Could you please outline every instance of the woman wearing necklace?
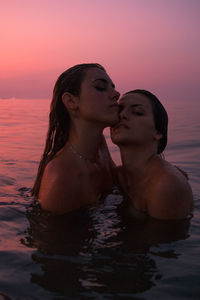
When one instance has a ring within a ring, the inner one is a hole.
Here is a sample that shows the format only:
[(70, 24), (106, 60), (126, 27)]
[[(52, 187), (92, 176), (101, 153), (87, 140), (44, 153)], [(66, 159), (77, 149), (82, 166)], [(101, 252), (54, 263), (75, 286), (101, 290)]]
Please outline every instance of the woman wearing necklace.
[(103, 134), (103, 129), (108, 126), (114, 126), (118, 121), (118, 106), (117, 102), (119, 95), (113, 83), (103, 67), (98, 64), (79, 64), (67, 70), (60, 75), (54, 87), (53, 96), (50, 108), (49, 123), (49, 127), (44, 152), (38, 170), (38, 172), (32, 192), (33, 196), (37, 197), (43, 209), (56, 214), (63, 214), (86, 205), (96, 203), (102, 194), (111, 192), (113, 184), (112, 167), (112, 163)]
[(193, 203), (193, 199), (192, 192), (184, 172), (173, 166), (161, 157), (161, 155), (167, 144), (167, 136), (168, 118), (167, 113), (160, 101), (150, 92), (143, 90), (135, 90), (125, 94), (119, 101), (120, 118), (119, 123), (111, 129), (111, 138), (113, 142), (119, 146), (122, 160), (122, 167), (118, 168), (119, 181), (122, 188), (127, 197), (130, 210), (133, 215), (139, 218), (145, 218), (149, 216), (159, 219), (183, 219), (187, 217), (191, 210)]

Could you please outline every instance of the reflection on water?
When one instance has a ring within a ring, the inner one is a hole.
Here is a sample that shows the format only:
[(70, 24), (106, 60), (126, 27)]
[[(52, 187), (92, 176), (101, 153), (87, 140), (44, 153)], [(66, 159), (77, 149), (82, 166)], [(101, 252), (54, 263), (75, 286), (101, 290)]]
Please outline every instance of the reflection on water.
[[(46, 100), (13, 100), (0, 100), (1, 117), (0, 122), (0, 226), (0, 299), (22, 300), (95, 299), (160, 299), (164, 300), (173, 299), (180, 300), (199, 299), (200, 290), (199, 286), (200, 268), (199, 250), (200, 240), (200, 198), (199, 147), (200, 133), (199, 112), (200, 102), (195, 103), (178, 101), (167, 102), (165, 106), (169, 114), (169, 142), (165, 155), (167, 159), (187, 172), (193, 189), (195, 202), (194, 217), (190, 220), (175, 222), (158, 221), (149, 219), (142, 223), (134, 220), (124, 211), (122, 196), (115, 191), (110, 195), (99, 205), (68, 214), (64, 217), (52, 217), (41, 212), (39, 207), (30, 196), (30, 192), (44, 145), (50, 101)], [(109, 137), (109, 130), (105, 129), (105, 135), (114, 161), (119, 164), (120, 160), (118, 148), (112, 144)]]
[(62, 217), (56, 217), (43, 213), (38, 205), (34, 205), (27, 213), (27, 217), (29, 221), (26, 237), (20, 241), (28, 247), (37, 249), (32, 256), (32, 260), (36, 263), (40, 265), (41, 271), (31, 274), (31, 282), (40, 286), (60, 296), (75, 297), (79, 295), (84, 299), (94, 299), (94, 297), (113, 297), (114, 294), (120, 299), (133, 295), (147, 290), (154, 286), (156, 286), (162, 275), (157, 268), (155, 257), (159, 256), (169, 260), (178, 258), (180, 254), (176, 250), (170, 243), (188, 238), (188, 231), (191, 220), (177, 221), (171, 222), (149, 219), (142, 223), (134, 220), (129, 216), (125, 214), (121, 206), (122, 202), (122, 196), (115, 193), (107, 197), (103, 203), (96, 206), (70, 213)]

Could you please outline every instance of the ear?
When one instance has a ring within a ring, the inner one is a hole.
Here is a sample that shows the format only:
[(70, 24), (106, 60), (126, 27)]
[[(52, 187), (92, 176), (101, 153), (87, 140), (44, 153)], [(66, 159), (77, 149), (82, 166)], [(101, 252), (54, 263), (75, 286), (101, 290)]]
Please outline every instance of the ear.
[(68, 92), (65, 92), (62, 96), (62, 101), (63, 103), (67, 109), (67, 110), (71, 110), (76, 111), (78, 109), (78, 105), (79, 101), (78, 102), (78, 97), (75, 96)]
[(154, 139), (157, 141), (159, 141), (163, 136), (160, 132), (156, 131), (155, 130)]

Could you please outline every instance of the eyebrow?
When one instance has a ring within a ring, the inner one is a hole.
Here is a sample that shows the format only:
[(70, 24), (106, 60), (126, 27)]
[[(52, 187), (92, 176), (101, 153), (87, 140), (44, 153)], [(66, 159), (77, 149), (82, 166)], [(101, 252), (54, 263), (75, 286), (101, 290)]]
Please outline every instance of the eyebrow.
[[(92, 82), (101, 81), (104, 83), (109, 84), (109, 81), (103, 78), (98, 78), (96, 79)], [(115, 88), (115, 87), (114, 83), (111, 82), (112, 87)]]

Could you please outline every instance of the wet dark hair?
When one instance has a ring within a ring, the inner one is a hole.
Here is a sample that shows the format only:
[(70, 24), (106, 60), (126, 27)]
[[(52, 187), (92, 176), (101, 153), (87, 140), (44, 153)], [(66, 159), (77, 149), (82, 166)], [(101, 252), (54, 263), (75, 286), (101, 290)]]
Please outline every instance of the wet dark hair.
[(67, 141), (69, 135), (70, 123), (70, 117), (68, 112), (65, 106), (62, 101), (62, 96), (65, 92), (69, 92), (75, 96), (79, 96), (81, 91), (81, 86), (82, 82), (85, 77), (87, 70), (91, 68), (98, 68), (106, 72), (104, 68), (100, 64), (94, 63), (89, 63), (85, 64), (79, 64), (72, 67), (63, 72), (58, 78), (55, 84), (53, 91), (53, 95), (50, 107), (49, 120), (49, 126), (47, 134), (45, 147), (39, 166), (38, 171), (32, 191), (32, 195), (37, 197), (39, 192), (41, 181), (45, 167), (50, 160), (52, 160), (56, 153), (64, 146)]
[(134, 94), (140, 94), (146, 96), (149, 100), (152, 106), (153, 113), (155, 125), (156, 130), (160, 133), (162, 134), (162, 138), (160, 139), (158, 143), (157, 154), (161, 154), (164, 150), (167, 144), (167, 140), (168, 122), (168, 116), (166, 111), (164, 107), (157, 97), (149, 91), (141, 89), (136, 89), (125, 93), (126, 94), (124, 95), (136, 93)]

